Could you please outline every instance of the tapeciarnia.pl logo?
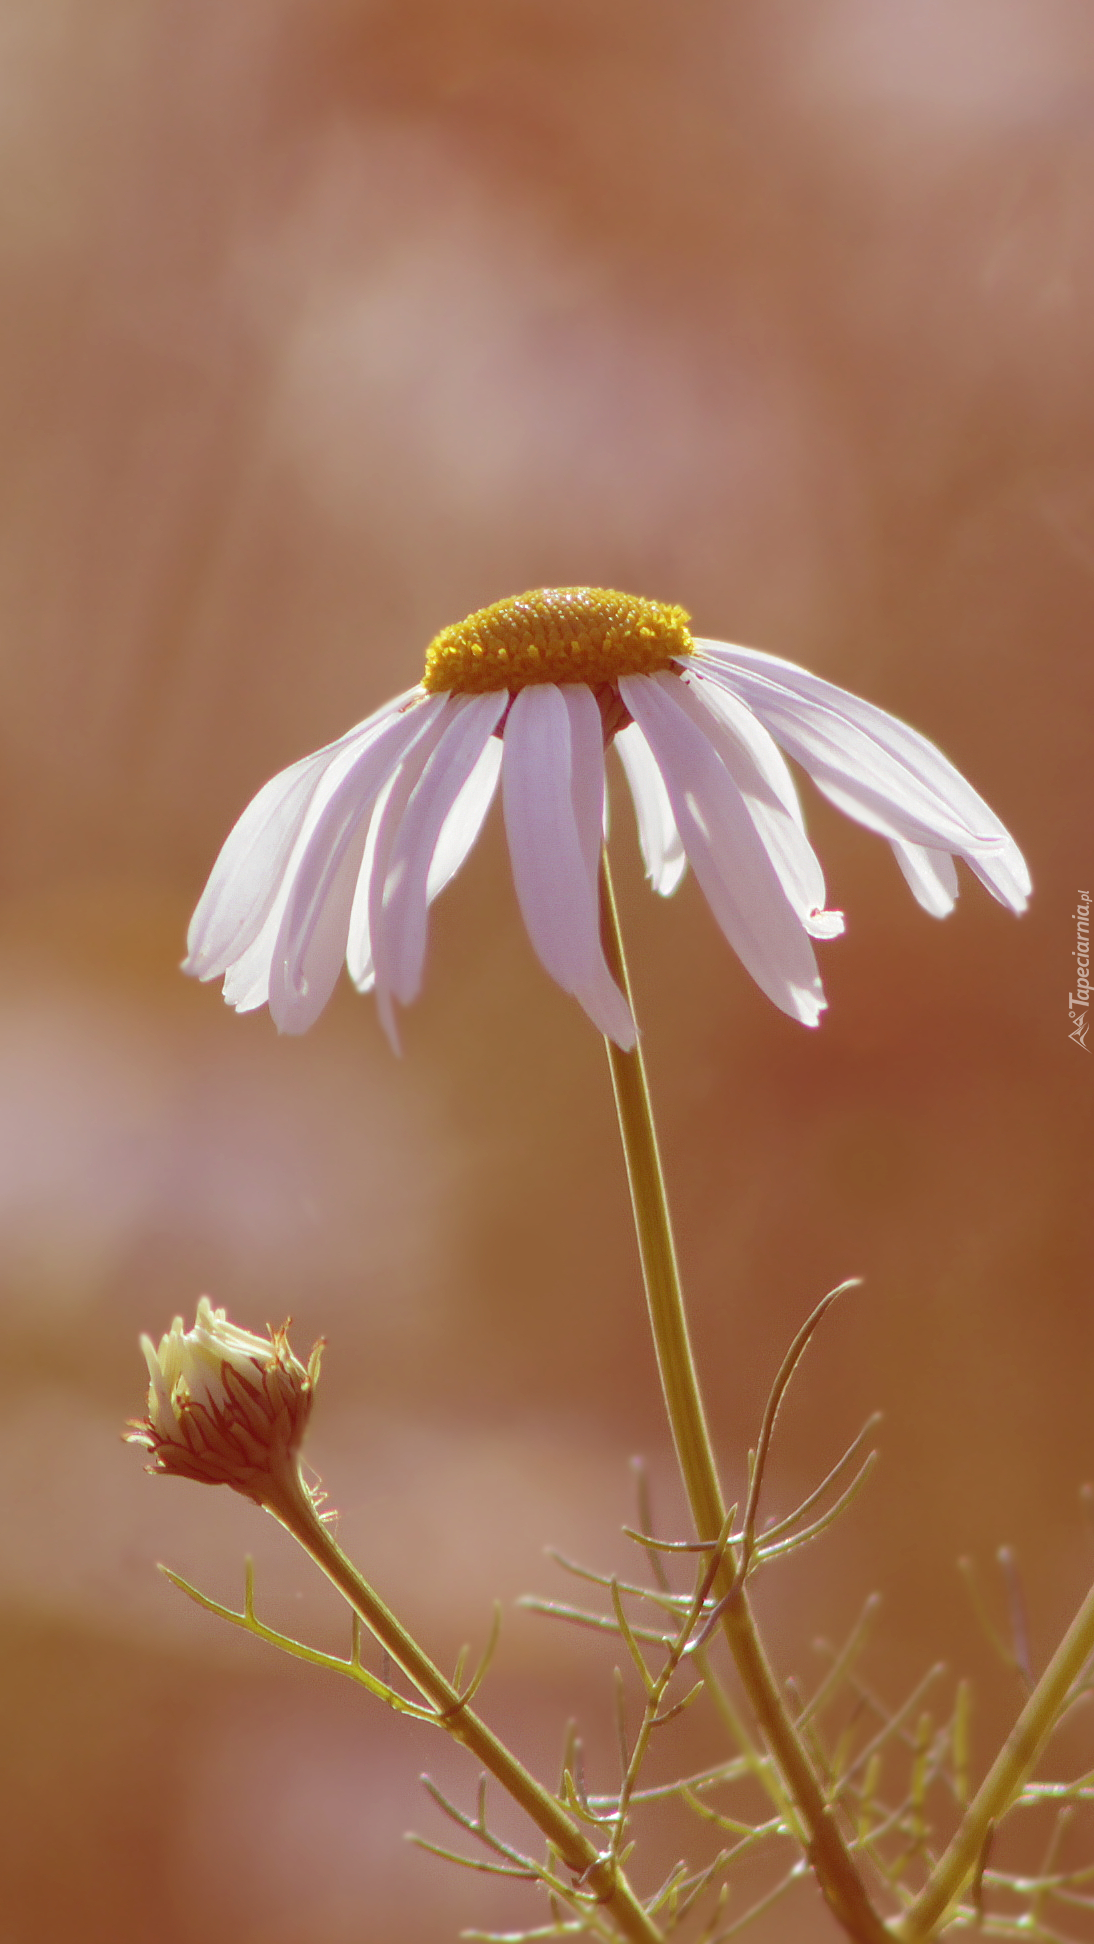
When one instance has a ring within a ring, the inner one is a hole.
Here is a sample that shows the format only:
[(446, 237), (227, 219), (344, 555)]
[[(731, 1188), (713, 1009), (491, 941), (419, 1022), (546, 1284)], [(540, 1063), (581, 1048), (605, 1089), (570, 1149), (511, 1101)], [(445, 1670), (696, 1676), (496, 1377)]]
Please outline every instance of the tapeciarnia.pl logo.
[(1088, 1012), (1090, 1001), (1089, 971), (1090, 967), (1089, 920), (1091, 897), (1089, 891), (1081, 890), (1078, 894), (1078, 902), (1074, 916), (1076, 924), (1076, 947), (1073, 953), (1077, 963), (1075, 993), (1069, 993), (1069, 1016), (1072, 1028), (1068, 1037), (1087, 1052), (1091, 1050), (1087, 1044)]

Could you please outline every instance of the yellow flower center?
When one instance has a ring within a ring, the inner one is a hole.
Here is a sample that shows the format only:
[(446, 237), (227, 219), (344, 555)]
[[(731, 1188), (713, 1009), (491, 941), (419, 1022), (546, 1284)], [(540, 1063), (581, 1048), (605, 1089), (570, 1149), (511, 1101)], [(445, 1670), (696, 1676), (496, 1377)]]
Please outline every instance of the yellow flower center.
[(534, 683), (585, 683), (595, 688), (624, 676), (671, 668), (676, 658), (692, 653), (693, 643), (684, 609), (612, 590), (578, 587), (536, 590), (497, 602), (438, 633), (427, 650), (423, 685), (427, 691), (474, 693), (503, 689), (514, 691)]

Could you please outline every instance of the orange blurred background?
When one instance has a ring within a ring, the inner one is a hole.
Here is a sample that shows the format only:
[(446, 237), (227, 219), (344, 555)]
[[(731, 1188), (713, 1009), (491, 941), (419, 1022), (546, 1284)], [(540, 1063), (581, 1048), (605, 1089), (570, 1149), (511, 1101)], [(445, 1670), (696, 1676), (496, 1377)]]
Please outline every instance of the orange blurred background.
[[(450, 1750), (189, 1607), (153, 1570), (159, 1557), (226, 1600), (255, 1552), (261, 1613), (340, 1648), (342, 1619), (283, 1536), (240, 1500), (147, 1476), (117, 1431), (144, 1398), (138, 1331), (159, 1333), (205, 1289), (249, 1326), (294, 1315), (296, 1346), (330, 1345), (310, 1450), (362, 1566), (445, 1663), (507, 1603), (484, 1711), (549, 1775), (570, 1713), (581, 1714), (599, 1786), (611, 1786), (610, 1652), (511, 1607), (524, 1589), (570, 1596), (543, 1543), (620, 1567), (635, 1451), (649, 1458), (664, 1530), (683, 1532), (649, 1346), (603, 1053), (589, 1022), (541, 973), (519, 924), (497, 821), (436, 914), (426, 990), (392, 1059), (372, 1008), (346, 986), (308, 1037), (288, 1041), (177, 974), (189, 913), (229, 824), (263, 780), (415, 680), (430, 635), (474, 607), (530, 586), (593, 581), (684, 603), (699, 632), (784, 653), (903, 716), (938, 740), (1017, 834), (1036, 880), (1032, 914), (1017, 924), (966, 877), (958, 913), (940, 926), (915, 907), (885, 847), (808, 794), (807, 810), (848, 935), (821, 951), (831, 1010), (815, 1035), (775, 1013), (731, 957), (691, 880), (665, 905), (644, 889), (627, 813), (616, 815), (616, 867), (709, 1403), (733, 1492), (784, 1345), (821, 1293), (850, 1273), (866, 1281), (825, 1326), (778, 1432), (769, 1509), (789, 1509), (879, 1404), (883, 1463), (869, 1493), (826, 1544), (761, 1580), (758, 1598), (780, 1665), (816, 1679), (814, 1636), (844, 1633), (873, 1586), (887, 1595), (869, 1679), (894, 1701), (938, 1657), (962, 1673), (989, 1662), (953, 1562), (1013, 1541), (1028, 1584), (1034, 1654), (1046, 1657), (1092, 1574), (1077, 1488), (1094, 1472), (1089, 1194), (1094, 1058), (1067, 1040), (1076, 893), (1094, 876), (1089, 764), (1094, 616), (1094, 17), (1081, 0), (369, 0), (0, 0), (0, 495), (0, 1222), (5, 1780), (1, 1944), (383, 1944), (542, 1918), (531, 1899), (405, 1847), (406, 1827), (448, 1839), (416, 1776), (427, 1765), (470, 1804), (474, 1778)], [(832, 1923), (804, 1889), (756, 1937), (829, 1940)], [(988, 1668), (974, 1760), (1014, 1714), (1014, 1684)]]

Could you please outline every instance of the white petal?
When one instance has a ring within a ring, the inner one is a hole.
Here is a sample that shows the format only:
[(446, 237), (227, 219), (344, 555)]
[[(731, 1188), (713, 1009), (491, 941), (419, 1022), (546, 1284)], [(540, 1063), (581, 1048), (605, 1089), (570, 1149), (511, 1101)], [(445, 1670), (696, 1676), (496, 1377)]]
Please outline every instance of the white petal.
[(502, 762), (502, 738), (491, 734), (471, 775), (458, 796), (442, 828), (430, 868), (427, 890), (430, 903), (443, 891), (462, 866), (478, 838), (496, 790)]
[(368, 911), (377, 836), (388, 795), (395, 780), (394, 775), (380, 792), (374, 804), (351, 910), (346, 957), (347, 969), (357, 989), (363, 993), (371, 991), (375, 983), (375, 970), (372, 957)]
[(758, 774), (758, 780), (749, 784), (746, 793), (768, 801), (774, 800), (803, 831), (805, 824), (797, 789), (791, 771), (775, 740), (756, 715), (737, 695), (715, 680), (707, 679), (707, 672), (697, 665), (682, 664), (682, 681), (699, 697), (708, 713), (723, 722), (737, 744), (746, 750)]
[(317, 813), (318, 803), (392, 719), (400, 715), (422, 691), (414, 689), (388, 703), (341, 738), (273, 777), (244, 810), (222, 847), (191, 921), (184, 971), (203, 980), (219, 977), (243, 955), (259, 936), (283, 888), (291, 857), (310, 816)]
[(393, 779), (369, 833), (372, 849), (368, 881), (368, 932), (371, 943), (377, 1005), (382, 1025), (394, 1053), (401, 1049), (395, 1017), (388, 962), (391, 951), (385, 951), (384, 936), (385, 903), (393, 888), (389, 875), (394, 847), (406, 808), (433, 754), (445, 735), (457, 700), (450, 692), (441, 695), (439, 713)]
[(600, 711), (591, 691), (584, 687), (536, 684), (518, 691), (505, 723), (502, 771), (503, 806), (517, 898), (534, 948), (549, 974), (579, 1001), (601, 1031), (626, 1049), (634, 1045), (636, 1032), (628, 1004), (609, 974), (600, 943), (598, 871), (603, 809), (603, 747)]
[(934, 745), (892, 715), (780, 658), (725, 644), (697, 641), (696, 668), (743, 699), (790, 754), (801, 762), (825, 794), (847, 814), (887, 837), (964, 856), (998, 898), (1021, 911), (1031, 885), (1019, 849), (987, 804)]
[(607, 832), (603, 721), (598, 703), (586, 684), (563, 684), (559, 689), (570, 717), (571, 757), (571, 787), (576, 830), (582, 851), (596, 915), (587, 981), (574, 994), (601, 1030), (627, 1050), (633, 1045), (637, 1035), (631, 1010), (609, 970), (602, 950), (600, 916), (600, 871), (602, 851)]
[[(460, 869), (478, 837), (495, 792), (500, 772), (502, 752), (501, 738), (492, 734), (467, 781), (444, 822), (429, 871), (426, 896), (430, 905)], [(372, 991), (376, 980), (368, 924), (369, 889), (376, 832), (385, 797), (380, 797), (375, 810), (351, 914), (347, 961), (351, 977), (360, 992)]]
[(826, 1003), (809, 941), (739, 790), (704, 731), (674, 696), (675, 679), (634, 676), (620, 679), (619, 689), (627, 708), (643, 729), (666, 784), (688, 857), (720, 927), (749, 972), (776, 1005), (809, 1026), (815, 1025)]
[(826, 892), (822, 867), (807, 838), (792, 778), (779, 750), (763, 726), (737, 698), (698, 677), (660, 675), (654, 678), (711, 742), (739, 790), (791, 904), (810, 936), (829, 939), (840, 935), (844, 928), (842, 913), (826, 909)]
[(505, 690), (482, 694), (453, 696), (445, 713), (441, 738), (428, 760), (408, 802), (392, 842), (382, 900), (382, 918), (379, 931), (371, 928), (378, 989), (389, 988), (401, 1005), (409, 1004), (419, 992), (427, 938), (427, 886), (433, 859), (444, 824), (472, 774), (509, 702)]
[(222, 975), (247, 949), (261, 931), (283, 881), (283, 876), (314, 792), (328, 765), (326, 751), (306, 758), (271, 779), (245, 809), (224, 843), (192, 918), (188, 934), (188, 954), (181, 969), (205, 981)]
[(665, 898), (674, 892), (686, 871), (687, 859), (673, 815), (669, 797), (659, 770), (640, 728), (633, 722), (615, 736), (614, 745), (624, 769), (635, 809), (640, 846), (648, 877), (655, 891)]
[(261, 930), (249, 947), (230, 965), (224, 975), (223, 994), (225, 1002), (241, 1013), (254, 1010), (268, 1003), (270, 971), (273, 955), (291, 888), (290, 878), (285, 883)]
[(280, 1031), (302, 1033), (315, 1021), (331, 995), (346, 951), (350, 912), (373, 804), (384, 785), (397, 772), (396, 786), (408, 766), (416, 774), (412, 760), (434, 733), (447, 697), (428, 697), (416, 710), (389, 722), (337, 784), (291, 862), (292, 884), (270, 963), (269, 1008)]
[(952, 911), (959, 889), (958, 877), (951, 855), (946, 852), (906, 843), (901, 840), (892, 840), (892, 848), (905, 878), (920, 905), (933, 916), (945, 917)]
[(1019, 913), (1025, 910), (1032, 887), (1030, 875), (1023, 856), (1012, 841), (997, 849), (978, 847), (965, 852), (965, 861), (997, 899)]
[(590, 689), (585, 684), (565, 684), (557, 687), (569, 717), (571, 791), (576, 831), (590, 881), (597, 885), (604, 830), (605, 779), (603, 725), (599, 707)]

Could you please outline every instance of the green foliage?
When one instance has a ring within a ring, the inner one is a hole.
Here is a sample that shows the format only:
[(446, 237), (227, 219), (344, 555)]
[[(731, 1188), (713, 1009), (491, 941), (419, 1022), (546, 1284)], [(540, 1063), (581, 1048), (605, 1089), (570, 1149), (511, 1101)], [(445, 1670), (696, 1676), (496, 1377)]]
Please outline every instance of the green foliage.
[[(714, 1591), (725, 1558), (736, 1557), (738, 1579), (752, 1578), (827, 1531), (862, 1488), (877, 1456), (867, 1445), (878, 1420), (871, 1418), (821, 1482), (788, 1516), (761, 1527), (761, 1495), (779, 1403), (827, 1301), (795, 1342), (776, 1380), (749, 1468), (749, 1492), (741, 1520), (734, 1507), (716, 1543), (658, 1537), (644, 1468), (636, 1462), (637, 1521), (623, 1530), (635, 1548), (636, 1570), (625, 1579), (553, 1554), (562, 1571), (599, 1598), (573, 1602), (527, 1595), (521, 1605), (558, 1623), (613, 1638), (622, 1654), (613, 1676), (619, 1773), (611, 1789), (589, 1787), (582, 1739), (573, 1725), (567, 1733), (556, 1792), (559, 1803), (594, 1836), (599, 1854), (620, 1871), (640, 1861), (649, 1820), (675, 1805), (696, 1828), (695, 1861), (680, 1860), (642, 1900), (658, 1936), (724, 1944), (770, 1910), (810, 1874), (808, 1838), (773, 1757), (749, 1727), (731, 1674), (719, 1666), (719, 1618), (729, 1596)], [(1094, 1769), (1069, 1781), (1017, 1777), (1003, 1819), (989, 1821), (965, 1882), (930, 1929), (908, 1927), (958, 1825), (973, 1802), (972, 1686), (934, 1665), (895, 1707), (883, 1698), (861, 1670), (881, 1604), (872, 1594), (843, 1644), (814, 1643), (820, 1668), (809, 1686), (788, 1682), (795, 1723), (847, 1845), (873, 1892), (888, 1902), (893, 1937), (956, 1935), (1073, 1944), (1059, 1923), (1094, 1913), (1094, 1864), (1069, 1860), (1094, 1796)], [(551, 1920), (519, 1932), (467, 1932), (483, 1944), (533, 1944), (539, 1939), (583, 1936), (613, 1940), (619, 1931), (598, 1900), (572, 1879), (549, 1841), (537, 1854), (506, 1841), (491, 1824), (485, 1775), (469, 1814), (425, 1777), (433, 1802), (478, 1854), (415, 1835), (419, 1847), (473, 1872), (529, 1882), (544, 1892)], [(206, 1610), (291, 1655), (344, 1677), (398, 1713), (451, 1730), (439, 1710), (363, 1664), (361, 1619), (353, 1613), (350, 1653), (345, 1659), (308, 1646), (258, 1620), (248, 1560), (243, 1608), (236, 1612), (169, 1572), (170, 1580)], [(1037, 1693), (1021, 1582), (1014, 1556), (1004, 1548), (1000, 1556), (1006, 1623), (996, 1622), (969, 1562), (960, 1563), (984, 1631), (994, 1651), (1033, 1696)], [(674, 1723), (697, 1708), (707, 1710), (728, 1748), (724, 1759), (669, 1781), (646, 1781), (650, 1753), (667, 1745)], [(1020, 1848), (1037, 1822), (1048, 1824), (1037, 1868), (1021, 1870), (998, 1862), (1007, 1847), (1005, 1825), (1021, 1824)], [(497, 1608), (487, 1644), (469, 1681), (462, 1652), (452, 1680), (464, 1707), (487, 1679), (502, 1621)], [(1056, 1724), (1094, 1695), (1085, 1665), (1063, 1692)], [(750, 1893), (738, 1909), (734, 1883), (745, 1873)]]

